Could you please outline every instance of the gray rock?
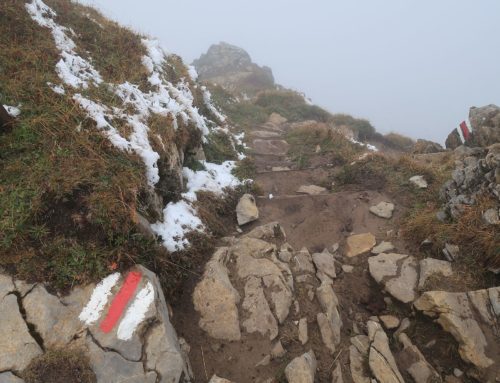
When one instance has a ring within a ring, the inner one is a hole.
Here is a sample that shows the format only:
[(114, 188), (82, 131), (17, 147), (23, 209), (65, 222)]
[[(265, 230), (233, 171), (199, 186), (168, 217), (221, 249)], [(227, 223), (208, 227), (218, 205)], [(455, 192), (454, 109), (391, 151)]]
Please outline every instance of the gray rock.
[(410, 327), (411, 323), (412, 322), (408, 319), (410, 318), (403, 318), (401, 321), (401, 322), (398, 329), (394, 332), (393, 337), (396, 339), (398, 339), (399, 335), (405, 331)]
[(400, 324), (400, 319), (393, 315), (380, 315), (379, 318), (382, 323), (386, 329), (390, 329), (389, 330), (397, 328)]
[(245, 237), (253, 238), (263, 240), (271, 240), (277, 238), (286, 239), (286, 235), (284, 230), (281, 225), (277, 222), (273, 222), (263, 225), (259, 226), (255, 228), (245, 235)]
[(490, 208), (483, 213), (483, 217), (484, 221), (490, 225), (499, 225), (500, 223), (499, 210), (496, 208)]
[(372, 249), (371, 252), (373, 254), (378, 254), (383, 253), (394, 250), (394, 245), (390, 242), (383, 241)]
[(332, 371), (332, 383), (343, 383), (344, 381), (341, 366), (339, 362), (337, 361), (333, 370)]
[(304, 247), (299, 251), (295, 253), (292, 262), (292, 268), (295, 274), (300, 274), (307, 273), (314, 274), (315, 270), (314, 266), (312, 262), (312, 258), (308, 250)]
[(422, 175), (418, 175), (410, 178), (409, 181), (417, 187), (417, 188), (422, 189), (426, 189), (428, 186), (428, 184), (424, 177)]
[(16, 288), (11, 277), (5, 274), (0, 274), (0, 299), (2, 299), (7, 295), (12, 292), (16, 291)]
[(382, 218), (388, 219), (392, 218), (393, 212), (395, 207), (394, 204), (387, 202), (381, 202), (376, 205), (370, 207), (369, 211), (375, 215)]
[(260, 278), (252, 277), (248, 277), (245, 286), (245, 297), (243, 301), (242, 308), (248, 313), (248, 317), (242, 323), (242, 327), (249, 333), (257, 332), (264, 336), (268, 335), (271, 340), (275, 338), (278, 334), (278, 323), (273, 315), (263, 292), (262, 283)]
[(448, 277), (452, 275), (453, 271), (452, 270), (451, 263), (446, 261), (431, 258), (427, 258), (420, 261), (420, 275), (418, 285), (418, 289), (421, 290), (423, 289), (428, 278), (433, 275), (438, 274), (444, 277)]
[(256, 203), (255, 198), (250, 194), (244, 194), (240, 199), (236, 207), (237, 221), (240, 226), (253, 221), (257, 220), (259, 217), (259, 212)]
[(366, 367), (366, 362), (368, 355), (369, 345), (369, 341), (368, 337), (363, 335), (359, 335), (350, 339), (352, 344), (349, 348), (350, 370), (352, 378), (355, 383), (371, 383), (371, 379), (369, 377), (369, 372)]
[[(31, 336), (26, 323), (23, 319), (18, 304), (17, 297), (13, 294), (8, 294), (0, 298), (0, 327), (2, 330), (2, 336), (0, 336), (0, 371), (21, 371), (26, 368), (32, 359), (42, 354), (42, 350), (35, 340)], [(4, 281), (3, 288), (3, 294), (11, 288)]]
[(342, 265), (342, 269), (344, 273), (352, 273), (354, 269), (354, 266), (348, 265)]
[(289, 263), (292, 259), (294, 251), (293, 247), (292, 247), (287, 243), (286, 243), (281, 246), (278, 256), (279, 259), (283, 262)]
[(3, 372), (5, 373), (0, 373), (0, 383), (24, 383), (24, 380), (16, 376), (10, 372)]
[(288, 383), (314, 383), (314, 379), (317, 366), (316, 358), (313, 351), (312, 350), (294, 359), (286, 366), (285, 371), (285, 375), (287, 379)]
[(491, 104), (486, 106), (477, 108), (473, 107), (470, 109), (469, 118), (471, 125), (474, 131), (473, 134), (475, 143), (479, 146), (485, 147), (496, 143), (500, 142), (500, 108), (495, 105)]
[(339, 342), (332, 326), (331, 322), (328, 318), (326, 314), (322, 313), (317, 313), (317, 321), (320, 332), (323, 342), (325, 346), (330, 352), (332, 355), (336, 350), (336, 346)]
[(326, 188), (314, 185), (301, 185), (297, 191), (297, 193), (301, 194), (316, 195), (323, 194), (327, 192)]
[(262, 279), (267, 291), (271, 301), (276, 317), (281, 325), (288, 316), (290, 308), (293, 298), (293, 294), (284, 281), (282, 277), (275, 275), (265, 275)]
[[(341, 338), (340, 332), (342, 325), (342, 321), (338, 310), (339, 302), (337, 297), (333, 290), (331, 284), (326, 283), (322, 283), (321, 286), (316, 289), (316, 295), (321, 306), (326, 315), (329, 322), (329, 326), (331, 330), (333, 342), (334, 346), (340, 344)], [(319, 314), (318, 316), (318, 324), (319, 322)]]
[(333, 255), (329, 253), (326, 248), (322, 253), (313, 253), (312, 258), (317, 270), (325, 274), (330, 278), (335, 279), (336, 275), (335, 264)]
[(416, 296), (417, 278), (416, 261), (414, 257), (400, 254), (391, 253), (387, 254), (381, 254), (368, 259), (370, 273), (377, 283), (382, 284), (387, 292), (400, 301), (404, 303), (412, 302)]
[(299, 320), (298, 329), (298, 338), (302, 345), (306, 344), (308, 340), (308, 327), (307, 318), (302, 318)]
[(282, 344), (280, 340), (278, 340), (273, 346), (271, 350), (271, 357), (274, 359), (283, 357), (286, 353), (286, 350), (284, 349)]
[(367, 324), (370, 342), (369, 357), (369, 367), (378, 382), (395, 382), (404, 383), (404, 380), (398, 368), (393, 355), (390, 349), (388, 339), (380, 324), (374, 321), (369, 320)]
[(446, 243), (445, 247), (442, 251), (448, 261), (452, 262), (456, 260), (459, 256), (460, 255), (460, 251), (459, 246)]
[(200, 318), (199, 325), (204, 330), (213, 338), (227, 340), (237, 340), (241, 339), (238, 310), (237, 305), (240, 300), (240, 295), (230, 282), (227, 269), (225, 265), (228, 259), (229, 253), (228, 248), (220, 248), (215, 253), (207, 264), (202, 279), (195, 288), (193, 295), (193, 301), (195, 309), (200, 313)]
[(411, 342), (407, 335), (403, 333), (399, 335), (399, 340), (402, 344), (404, 348), (399, 359), (404, 361), (402, 368), (406, 370), (409, 373), (416, 383), (434, 383), (441, 382), (441, 377), (432, 366), (425, 358), (418, 348)]

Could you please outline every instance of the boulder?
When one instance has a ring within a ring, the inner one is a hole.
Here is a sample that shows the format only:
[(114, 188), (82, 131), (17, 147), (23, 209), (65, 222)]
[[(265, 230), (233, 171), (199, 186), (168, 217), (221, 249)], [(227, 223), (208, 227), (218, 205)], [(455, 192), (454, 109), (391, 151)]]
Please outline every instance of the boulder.
[(193, 301), (195, 309), (200, 313), (200, 320), (199, 325), (204, 330), (213, 338), (231, 341), (232, 340), (239, 340), (241, 337), (237, 305), (240, 300), (240, 295), (232, 285), (229, 279), (228, 271), (225, 265), (228, 260), (229, 254), (229, 248), (220, 248), (215, 253), (207, 264), (202, 279), (195, 288), (193, 295)]
[(312, 258), (308, 250), (304, 247), (299, 251), (295, 253), (292, 259), (292, 268), (295, 274), (301, 274), (305, 273), (314, 274), (315, 270), (312, 260)]
[(379, 254), (384, 253), (389, 251), (394, 250), (394, 245), (390, 242), (383, 241), (372, 249), (371, 252), (373, 254)]
[(24, 380), (16, 376), (9, 371), (7, 372), (0, 373), (0, 383), (24, 383)]
[(380, 315), (379, 318), (382, 323), (386, 329), (391, 330), (397, 328), (400, 324), (400, 320), (396, 316), (390, 315)]
[(317, 366), (316, 358), (313, 351), (312, 350), (294, 359), (286, 366), (285, 371), (285, 375), (287, 379), (288, 383), (314, 383), (314, 379)]
[(253, 221), (257, 220), (259, 217), (259, 212), (256, 203), (255, 198), (250, 194), (244, 194), (240, 199), (236, 207), (237, 221), (240, 226)]
[(335, 279), (336, 277), (335, 263), (333, 255), (329, 253), (326, 248), (322, 253), (313, 253), (312, 258), (317, 270), (325, 274), (330, 278)]
[(404, 380), (399, 370), (389, 346), (389, 342), (386, 334), (379, 323), (369, 320), (367, 324), (370, 343), (368, 362), (371, 372), (378, 382), (393, 382), (404, 383)]
[(284, 230), (281, 225), (277, 222), (271, 222), (257, 227), (252, 230), (243, 237), (245, 237), (263, 240), (286, 239), (286, 235)]
[(301, 194), (316, 195), (323, 194), (327, 192), (326, 188), (314, 185), (301, 185), (297, 191), (297, 193)]
[(474, 143), (478, 146), (485, 147), (500, 142), (500, 108), (495, 105), (491, 104), (483, 107), (472, 107), (469, 112), (469, 120), (473, 129), (473, 133)]
[(376, 239), (374, 235), (370, 233), (365, 233), (361, 234), (352, 235), (347, 238), (346, 245), (346, 257), (353, 257), (362, 254), (371, 250), (376, 244)]
[(395, 298), (404, 303), (412, 302), (416, 298), (417, 276), (418, 278), (417, 267), (417, 263), (414, 257), (407, 255), (392, 253), (387, 254), (381, 254), (368, 259), (370, 273), (377, 283), (383, 284), (385, 290)]
[(493, 288), (465, 293), (453, 293), (442, 291), (435, 291), (425, 292), (419, 299), (414, 302), (414, 307), (425, 314), (437, 319), (438, 323), (456, 339), (459, 344), (459, 352), (463, 360), (473, 364), (484, 374), (496, 366), (500, 366), (500, 354), (489, 351), (500, 347), (498, 335), (494, 335), (495, 328), (498, 324), (498, 318), (500, 314), (500, 287)]
[(450, 133), (447, 137), (445, 143), (445, 147), (448, 149), (454, 150), (455, 149), (462, 145), (462, 140), (459, 133), (457, 129), (455, 127)]
[(420, 275), (418, 285), (418, 289), (421, 290), (423, 289), (428, 278), (433, 275), (438, 274), (444, 277), (448, 277), (452, 275), (453, 271), (452, 272), (451, 262), (431, 258), (427, 258), (420, 261)]
[(392, 218), (393, 213), (394, 209), (394, 204), (387, 202), (381, 202), (376, 205), (370, 207), (369, 211), (375, 215), (382, 218), (388, 219)]

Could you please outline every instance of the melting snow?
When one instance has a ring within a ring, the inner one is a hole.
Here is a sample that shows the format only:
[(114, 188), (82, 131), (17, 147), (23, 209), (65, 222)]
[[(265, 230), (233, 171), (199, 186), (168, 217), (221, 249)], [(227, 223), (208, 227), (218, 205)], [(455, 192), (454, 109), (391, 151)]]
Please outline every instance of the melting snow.
[[(100, 74), (89, 61), (75, 54), (76, 44), (67, 34), (75, 35), (71, 29), (58, 25), (54, 20), (56, 13), (41, 0), (33, 0), (25, 6), (29, 14), (38, 24), (51, 30), (56, 46), (60, 52), (61, 59), (56, 66), (56, 71), (63, 83), (72, 87), (87, 89), (91, 86), (102, 84), (121, 99), (128, 112), (119, 108), (111, 108), (77, 93), (73, 95), (74, 99), (115, 147), (125, 151), (133, 151), (141, 157), (145, 165), (148, 183), (153, 187), (159, 180), (159, 172), (157, 163), (160, 157), (152, 148), (149, 142), (149, 129), (147, 122), (152, 113), (173, 117), (174, 128), (178, 128), (178, 117), (185, 123), (192, 121), (202, 133), (204, 142), (209, 132), (208, 120), (202, 116), (194, 105), (194, 97), (185, 78), (175, 85), (166, 80), (163, 70), (167, 57), (158, 40), (143, 39), (142, 44), (146, 47), (147, 53), (141, 60), (149, 74), (148, 80), (153, 89), (146, 93), (140, 90), (138, 86), (127, 82), (117, 85), (104, 82)], [(184, 168), (184, 175), (187, 180), (187, 192), (183, 194), (184, 200), (174, 203), (170, 203), (165, 207), (163, 221), (152, 225), (153, 230), (162, 237), (164, 245), (171, 251), (182, 249), (189, 244), (184, 234), (193, 230), (203, 231), (204, 227), (194, 208), (190, 203), (196, 200), (196, 191), (205, 190), (221, 194), (224, 188), (237, 186), (240, 182), (230, 174), (235, 164), (229, 161), (219, 165), (205, 162), (206, 171), (195, 172)], [(202, 87), (204, 103), (220, 122), (224, 122), (227, 118), (212, 105), (210, 92)], [(133, 130), (129, 138), (123, 137), (113, 125), (113, 119), (125, 120)], [(66, 89), (62, 86), (49, 85), (57, 94), (64, 94)], [(188, 67), (190, 77), (195, 81), (197, 74), (193, 67)], [(232, 138), (241, 145), (243, 136)], [(223, 131), (231, 136), (227, 128), (214, 127)], [(240, 159), (245, 157), (239, 153)]]
[(351, 142), (365, 147), (371, 151), (377, 152), (379, 150), (375, 146), (370, 144), (361, 142), (353, 138), (349, 138), (349, 139)]
[(50, 82), (47, 82), (47, 84), (56, 94), (63, 95), (65, 94), (65, 90), (63, 86), (61, 85), (56, 85)]

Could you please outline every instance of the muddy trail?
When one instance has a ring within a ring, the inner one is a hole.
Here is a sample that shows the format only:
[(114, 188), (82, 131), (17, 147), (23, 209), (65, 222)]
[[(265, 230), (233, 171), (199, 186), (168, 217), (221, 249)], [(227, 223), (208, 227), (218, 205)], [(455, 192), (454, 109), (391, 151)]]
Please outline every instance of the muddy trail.
[[(429, 320), (421, 318), (416, 322), (410, 306), (402, 304), (385, 292), (370, 274), (368, 261), (372, 247), (388, 241), (392, 246), (384, 251), (400, 254), (411, 254), (410, 250), (398, 235), (398, 222), (405, 213), (404, 199), (374, 190), (343, 190), (332, 192), (326, 183), (335, 167), (321, 160), (315, 162), (323, 165), (300, 170), (287, 156), (286, 129), (268, 123), (258, 128), (250, 144), (257, 169), (256, 182), (264, 193), (255, 199), (259, 210), (259, 219), (243, 227), (243, 232), (223, 243), (224, 253), (213, 263), (208, 264), (204, 279), (195, 278), (185, 290), (180, 303), (174, 307), (175, 328), (190, 346), (190, 358), (196, 382), (208, 382), (214, 374), (234, 382), (306, 382), (310, 380), (293, 380), (289, 375), (306, 374), (312, 363), (317, 365), (314, 382), (369, 382), (368, 351), (373, 334), (383, 332), (387, 348), (377, 353), (383, 361), (380, 372), (385, 378), (375, 374), (379, 381), (412, 381), (407, 368), (417, 360), (428, 377), (452, 373), (454, 368), (466, 369), (457, 352), (457, 342)], [(399, 346), (393, 347), (403, 329), (409, 336), (432, 366)], [(382, 202), (392, 202), (395, 206), (390, 219), (380, 217), (370, 212), (370, 207)], [(315, 363), (307, 356), (297, 363), (294, 369), (287, 368), (291, 361), (311, 350), (314, 355)], [(324, 186), (313, 190), (311, 194), (297, 192), (302, 186)], [(399, 262), (399, 270), (407, 266)]]

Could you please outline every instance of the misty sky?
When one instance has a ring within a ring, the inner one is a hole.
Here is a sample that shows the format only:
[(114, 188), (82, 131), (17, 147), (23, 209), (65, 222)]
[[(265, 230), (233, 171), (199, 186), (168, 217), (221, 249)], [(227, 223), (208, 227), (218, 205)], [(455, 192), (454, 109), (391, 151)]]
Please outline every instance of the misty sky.
[(157, 37), (168, 51), (179, 54), (189, 63), (216, 42), (224, 41), (240, 46), (249, 52), (255, 62), (272, 67), (277, 83), (304, 92), (315, 103), (335, 113), (342, 112), (369, 119), (381, 132), (397, 131), (418, 138), (429, 138), (443, 143), (448, 133), (468, 116), (469, 107), (495, 103), (500, 105), (500, 0), (251, 0), (80, 0), (100, 9), (108, 16), (140, 32)]

